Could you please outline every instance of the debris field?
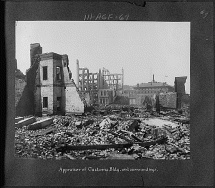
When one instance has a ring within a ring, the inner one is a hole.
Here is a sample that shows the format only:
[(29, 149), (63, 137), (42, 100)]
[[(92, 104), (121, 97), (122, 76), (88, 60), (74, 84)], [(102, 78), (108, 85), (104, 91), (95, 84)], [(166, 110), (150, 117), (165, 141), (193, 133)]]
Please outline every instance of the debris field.
[[(105, 109), (93, 110), (82, 115), (69, 115), (65, 116), (59, 115), (44, 117), (25, 117), (24, 119), (19, 117), (15, 126), (15, 156), (20, 158), (45, 159), (54, 159), (59, 160), (64, 159), (77, 160), (75, 159), (90, 160), (123, 159), (131, 160), (152, 159), (190, 159), (190, 125), (188, 113), (180, 113), (175, 110), (162, 111), (159, 113), (153, 112), (149, 112), (143, 109), (133, 109), (122, 107), (117, 109), (112, 107), (111, 109), (107, 107)], [(24, 124), (25, 119), (32, 124)]]

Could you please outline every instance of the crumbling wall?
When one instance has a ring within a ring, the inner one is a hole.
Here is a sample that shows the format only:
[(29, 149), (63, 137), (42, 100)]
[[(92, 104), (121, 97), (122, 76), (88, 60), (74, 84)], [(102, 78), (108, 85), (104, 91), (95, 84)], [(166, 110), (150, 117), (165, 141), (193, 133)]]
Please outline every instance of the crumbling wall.
[(36, 55), (38, 54), (42, 54), (42, 48), (39, 43), (33, 43), (35, 44), (30, 44), (30, 52), (31, 62), (31, 66), (34, 64)]
[[(71, 79), (70, 72), (70, 71), (68, 67), (69, 66), (63, 66), (63, 77), (65, 86), (64, 89), (64, 96), (65, 103), (64, 101), (65, 109), (65, 114), (73, 114), (75, 113), (80, 114), (84, 113), (84, 108), (86, 104), (83, 103), (87, 101), (83, 101), (81, 94), (78, 90), (78, 89), (75, 84), (73, 79)], [(66, 64), (68, 65), (68, 63)]]
[(35, 115), (38, 116), (42, 116), (42, 105), (41, 100), (42, 102), (41, 95), (41, 87), (37, 87), (35, 91), (34, 96), (35, 102), (34, 100), (35, 106)]
[(16, 81), (15, 91), (16, 93), (16, 116), (20, 116), (33, 115), (35, 111), (34, 109), (35, 107), (34, 101), (35, 101), (34, 95), (35, 89), (35, 80), (37, 72), (38, 66), (38, 61), (35, 61), (33, 65), (27, 70), (26, 75), (27, 83)]
[(25, 80), (17, 78), (15, 78), (15, 105), (16, 107), (21, 97), (23, 92), (26, 85), (26, 84)]
[(87, 106), (89, 106), (92, 102), (90, 98), (90, 93), (88, 92), (83, 94), (85, 95), (84, 96)]
[(21, 79), (25, 81), (26, 81), (26, 76), (18, 69), (16, 69), (15, 72), (15, 78)]
[[(38, 56), (36, 60), (35, 58), (35, 61), (33, 65), (26, 71), (27, 85), (29, 93), (29, 95), (30, 95), (32, 99), (31, 104), (34, 107), (32, 108), (35, 109), (35, 105), (34, 101), (35, 101), (34, 95), (36, 87), (36, 82), (35, 82), (36, 80), (37, 72), (39, 65), (39, 58)], [(32, 116), (35, 112), (35, 110), (33, 110)]]
[(175, 77), (175, 92), (177, 92), (177, 108), (180, 109), (182, 104), (182, 98), (185, 93), (185, 84), (187, 77), (185, 76), (181, 77)]
[(65, 113), (68, 114), (79, 113), (81, 113), (79, 114), (84, 113), (84, 104), (80, 97), (78, 91), (77, 93), (76, 87), (72, 86), (66, 86), (65, 93), (65, 97), (66, 99), (65, 104), (66, 102), (65, 109)]
[(182, 97), (182, 103), (187, 104), (191, 103), (190, 102), (190, 98), (189, 94), (184, 94)]
[(34, 107), (33, 103), (34, 99), (33, 95), (29, 94), (31, 93), (28, 87), (27, 86), (26, 84), (25, 86), (20, 99), (18, 102), (17, 106), (16, 107), (16, 116), (23, 116), (32, 115), (34, 112)]
[(35, 86), (34, 98), (35, 110), (35, 115), (38, 116), (42, 116), (42, 110), (41, 95), (41, 89), (40, 80), (40, 76), (39, 67), (37, 70), (35, 84), (36, 88)]
[(166, 93), (160, 93), (159, 96), (159, 103), (162, 107), (167, 108), (176, 108), (177, 100), (177, 93), (173, 92), (170, 92)]

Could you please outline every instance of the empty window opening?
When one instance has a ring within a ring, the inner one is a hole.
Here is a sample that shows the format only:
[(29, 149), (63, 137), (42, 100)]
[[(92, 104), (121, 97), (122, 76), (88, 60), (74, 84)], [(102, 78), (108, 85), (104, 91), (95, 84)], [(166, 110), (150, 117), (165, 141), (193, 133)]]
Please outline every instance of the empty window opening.
[(57, 97), (57, 111), (59, 112), (61, 109), (61, 97)]
[(57, 80), (61, 80), (61, 67), (57, 66), (56, 69), (56, 74)]
[(43, 97), (43, 108), (48, 108), (48, 97)]
[(47, 72), (47, 66), (44, 66), (43, 69), (43, 80), (47, 80), (48, 79)]

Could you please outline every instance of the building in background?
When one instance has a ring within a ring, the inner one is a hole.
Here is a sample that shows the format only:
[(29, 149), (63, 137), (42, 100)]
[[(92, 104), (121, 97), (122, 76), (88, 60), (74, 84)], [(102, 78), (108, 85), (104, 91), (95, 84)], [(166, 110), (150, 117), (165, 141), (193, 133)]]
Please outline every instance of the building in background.
[(153, 74), (153, 79), (151, 82), (138, 84), (137, 85), (123, 90), (123, 91), (121, 94), (121, 95), (129, 98), (129, 104), (132, 105), (142, 105), (144, 102), (146, 96), (149, 97), (155, 97), (155, 95), (157, 95), (161, 93), (173, 92), (175, 90), (174, 87), (162, 82), (158, 82), (154, 80), (154, 76)]
[(99, 69), (99, 72), (95, 73), (90, 72), (88, 68), (81, 68), (79, 67), (79, 63), (78, 59), (76, 64), (77, 68), (77, 72), (76, 83), (79, 90), (85, 98), (88, 98), (87, 103), (89, 105), (96, 105), (94, 104), (101, 105), (107, 105), (113, 102), (116, 97), (117, 92), (123, 89), (123, 68), (121, 74), (115, 73), (116, 74), (111, 74), (108, 69), (103, 68), (103, 70)]
[(16, 94), (16, 116), (35, 115), (40, 116), (43, 114), (71, 114), (84, 113), (85, 106), (98, 105), (118, 104), (142, 106), (150, 104), (153, 105), (158, 103), (165, 108), (176, 108), (180, 109), (183, 101), (189, 103), (189, 96), (186, 96), (185, 91), (185, 84), (187, 77), (175, 77), (175, 87), (169, 85), (165, 82), (159, 82), (155, 81), (154, 76), (151, 82), (138, 84), (135, 86), (124, 85), (124, 71), (122, 68), (122, 73), (111, 73), (108, 69), (104, 68), (95, 73), (90, 72), (88, 68), (79, 68), (79, 61), (76, 62), (76, 73), (77, 71), (76, 84), (72, 78), (72, 74), (69, 68), (69, 60), (67, 54), (61, 55), (53, 52), (47, 53), (42, 53), (42, 48), (39, 43), (30, 44), (30, 52), (31, 58), (30, 67), (26, 72), (26, 76), (17, 69), (17, 63), (15, 60), (16, 86), (15, 84)]
[(153, 80), (151, 82), (138, 84), (137, 85), (137, 86), (133, 88), (138, 91), (138, 93), (144, 94), (151, 95), (158, 93), (167, 92), (173, 92), (175, 90), (174, 87), (167, 84), (165, 83), (167, 82), (158, 82), (154, 80), (154, 74), (153, 76)]

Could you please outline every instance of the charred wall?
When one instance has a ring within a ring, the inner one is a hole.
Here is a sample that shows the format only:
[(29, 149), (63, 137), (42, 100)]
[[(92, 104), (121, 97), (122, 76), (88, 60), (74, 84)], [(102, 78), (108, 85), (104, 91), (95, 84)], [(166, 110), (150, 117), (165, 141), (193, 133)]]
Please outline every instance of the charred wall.
[(16, 116), (22, 116), (33, 115), (34, 111), (34, 98), (29, 89), (26, 84), (24, 88), (24, 89), (16, 107)]
[(177, 108), (180, 109), (181, 107), (183, 95), (185, 95), (185, 84), (187, 77), (185, 76), (183, 77), (175, 77), (175, 92), (177, 92)]
[(39, 43), (33, 43), (35, 44), (30, 44), (30, 54), (31, 66), (34, 64), (35, 60), (37, 54), (42, 54), (42, 48)]

